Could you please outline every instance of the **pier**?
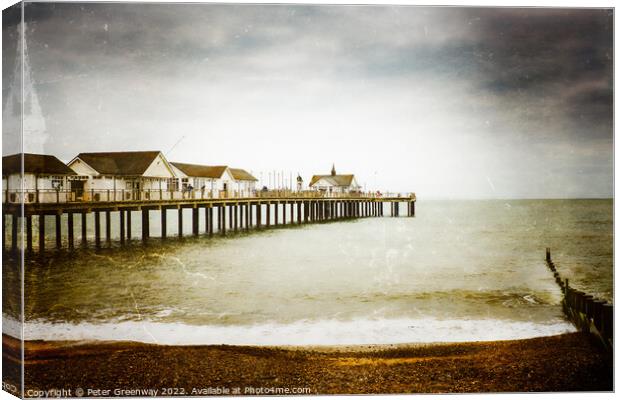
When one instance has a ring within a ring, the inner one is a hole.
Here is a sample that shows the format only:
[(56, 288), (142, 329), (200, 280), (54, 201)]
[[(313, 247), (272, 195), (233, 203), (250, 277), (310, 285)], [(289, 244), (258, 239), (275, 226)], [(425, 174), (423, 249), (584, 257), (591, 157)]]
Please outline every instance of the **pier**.
[[(85, 247), (89, 245), (88, 231), (89, 215), (94, 226), (94, 246), (99, 249), (103, 243), (110, 245), (112, 241), (112, 219), (117, 218), (115, 237), (122, 245), (134, 239), (132, 235), (132, 218), (139, 218), (141, 222), (140, 235), (142, 242), (147, 243), (154, 233), (150, 230), (151, 212), (160, 212), (160, 238), (165, 239), (171, 236), (184, 237), (184, 222), (189, 224), (192, 236), (225, 235), (229, 232), (247, 231), (287, 225), (298, 225), (359, 218), (383, 217), (386, 203), (390, 205), (389, 216), (396, 217), (400, 216), (401, 203), (405, 205), (406, 217), (415, 217), (415, 194), (388, 194), (384, 195), (357, 193), (329, 194), (318, 192), (268, 191), (258, 192), (252, 197), (213, 198), (192, 193), (172, 192), (157, 193), (134, 193), (130, 196), (118, 196), (119, 200), (108, 200), (109, 196), (90, 196), (88, 201), (75, 201), (72, 196), (57, 196), (58, 202), (3, 202), (2, 249), (15, 252), (23, 249), (29, 252), (37, 251), (42, 254), (46, 249), (46, 227), (48, 223), (54, 226), (55, 249)], [(169, 213), (177, 213), (177, 229), (168, 224)], [(38, 247), (34, 246), (33, 219), (38, 223)], [(66, 222), (66, 241), (63, 241), (62, 226)], [(5, 199), (22, 197), (5, 194)], [(23, 226), (24, 234), (20, 239), (20, 226)], [(6, 243), (8, 231), (10, 231), (10, 243)], [(103, 197), (107, 201), (95, 201)]]

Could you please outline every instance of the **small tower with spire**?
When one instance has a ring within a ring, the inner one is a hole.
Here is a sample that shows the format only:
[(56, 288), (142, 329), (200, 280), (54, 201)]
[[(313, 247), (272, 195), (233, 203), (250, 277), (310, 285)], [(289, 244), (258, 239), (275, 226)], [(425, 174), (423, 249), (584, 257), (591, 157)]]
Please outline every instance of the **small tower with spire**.
[(333, 163), (331, 171), (331, 176), (335, 176), (336, 175), (335, 164)]
[(299, 173), (296, 179), (297, 183), (297, 190), (299, 193), (302, 189), (303, 185), (303, 180)]

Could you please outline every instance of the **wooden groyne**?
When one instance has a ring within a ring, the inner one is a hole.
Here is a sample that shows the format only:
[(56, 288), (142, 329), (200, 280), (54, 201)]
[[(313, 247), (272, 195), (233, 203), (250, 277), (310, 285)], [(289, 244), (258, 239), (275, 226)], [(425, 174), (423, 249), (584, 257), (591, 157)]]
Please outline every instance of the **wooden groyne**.
[(613, 305), (604, 300), (595, 297), (584, 292), (571, 287), (568, 279), (563, 279), (558, 272), (554, 262), (552, 261), (550, 248), (546, 248), (546, 263), (549, 269), (553, 272), (556, 282), (561, 289), (563, 294), (562, 305), (563, 310), (566, 316), (580, 331), (587, 332), (595, 335), (602, 341), (604, 345), (610, 349), (613, 347)]
[[(141, 219), (141, 240), (146, 243), (151, 237), (150, 220), (150, 211), (160, 211), (160, 238), (165, 239), (173, 229), (169, 229), (166, 218), (171, 211), (177, 214), (176, 236), (183, 237), (184, 209), (191, 209), (190, 222), (193, 236), (218, 234), (226, 235), (227, 231), (237, 231), (284, 225), (297, 225), (347, 219), (384, 216), (384, 203), (391, 204), (391, 216), (400, 216), (400, 203), (406, 203), (407, 217), (415, 217), (415, 195), (384, 197), (370, 196), (310, 197), (284, 196), (262, 197), (144, 200), (119, 201), (115, 202), (103, 201), (52, 203), (3, 204), (3, 215), (2, 244), (4, 250), (15, 251), (21, 250), (34, 251), (33, 218), (38, 224), (38, 252), (44, 252), (46, 245), (46, 224), (50, 223), (55, 226), (55, 249), (76, 248), (76, 239), (80, 239), (80, 245), (85, 248), (88, 244), (87, 215), (93, 214), (95, 247), (100, 247), (104, 241), (108, 245), (112, 240), (112, 218), (118, 218), (117, 233), (121, 246), (132, 239), (132, 217)], [(62, 223), (67, 223), (65, 246), (62, 235)], [(7, 225), (10, 229), (10, 243), (6, 243)], [(76, 234), (76, 224), (81, 236)]]

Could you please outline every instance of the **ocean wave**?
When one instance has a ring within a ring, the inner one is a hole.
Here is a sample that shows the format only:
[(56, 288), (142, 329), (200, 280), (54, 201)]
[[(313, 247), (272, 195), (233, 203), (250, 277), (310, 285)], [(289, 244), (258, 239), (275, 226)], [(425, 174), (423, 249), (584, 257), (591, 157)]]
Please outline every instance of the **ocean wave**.
[[(267, 323), (248, 325), (192, 325), (180, 323), (162, 323), (149, 320), (98, 323), (52, 323), (44, 321), (31, 321), (24, 324), (24, 340), (133, 341), (174, 345), (190, 344), (201, 345), (227, 344), (232, 345), (339, 345), (453, 342), (520, 339), (560, 334), (575, 331), (574, 327), (566, 321), (560, 319), (543, 323), (490, 319), (477, 319), (473, 320), (424, 318), (418, 319), (371, 319), (367, 318), (343, 321), (334, 319), (326, 320), (302, 320), (287, 324), (277, 323)], [(3, 332), (12, 336), (11, 332), (3, 328)], [(19, 328), (19, 323), (14, 323), (12, 328)]]

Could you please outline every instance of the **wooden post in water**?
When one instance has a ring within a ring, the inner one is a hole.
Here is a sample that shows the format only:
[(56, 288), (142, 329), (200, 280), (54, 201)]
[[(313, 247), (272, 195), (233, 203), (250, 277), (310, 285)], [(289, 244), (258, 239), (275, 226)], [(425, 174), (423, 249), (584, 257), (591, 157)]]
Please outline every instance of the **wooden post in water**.
[(61, 215), (57, 213), (55, 215), (55, 240), (56, 248), (59, 249), (62, 247), (61, 225)]
[(595, 326), (599, 332), (601, 332), (602, 326), (602, 310), (603, 306), (606, 302), (606, 301), (598, 299), (597, 299), (593, 301), (592, 314), (592, 319)]
[(228, 212), (229, 218), (228, 217), (229, 226), (229, 230), (232, 230), (233, 228), (233, 220), (234, 214), (233, 205), (231, 204), (230, 203), (228, 207), (229, 213)]
[(105, 213), (106, 221), (106, 241), (109, 245), (111, 242), (111, 215), (109, 210), (108, 209)]
[(149, 210), (147, 209), (142, 209), (142, 238), (143, 242), (147, 242), (149, 238), (150, 233), (149, 214)]
[(550, 249), (548, 246), (546, 249), (546, 261), (549, 262), (551, 261), (551, 254)]
[(210, 221), (209, 214), (209, 207), (206, 203), (204, 206), (204, 228), (204, 232), (205, 234), (209, 234), (209, 219)]
[(613, 306), (610, 304), (602, 304), (602, 332), (605, 339), (612, 340), (613, 338)]
[(244, 204), (245, 212), (245, 228), (247, 232), (250, 228), (251, 222), (251, 207), (249, 202), (248, 202)]
[(269, 228), (270, 226), (271, 214), (271, 204), (268, 200), (266, 203), (266, 227)]
[(213, 236), (213, 225), (214, 227), (213, 218), (213, 213), (214, 211), (212, 205), (209, 205), (208, 210), (209, 217), (209, 221), (208, 230), (209, 236)]
[(584, 299), (585, 293), (581, 291), (575, 291), (575, 310), (578, 312), (582, 312), (582, 311), (584, 307)]
[(84, 210), (81, 213), (81, 245), (86, 247), (87, 243), (87, 214)]
[(282, 204), (282, 224), (285, 225), (286, 225), (286, 202), (285, 200)]
[(239, 207), (238, 203), (237, 203), (233, 205), (234, 213), (234, 231), (236, 232), (238, 231), (239, 221)]
[(178, 208), (178, 237), (183, 237), (183, 209), (180, 205)]
[(251, 202), (248, 202), (248, 229), (252, 227), (254, 223), (254, 209)]
[(126, 224), (127, 228), (126, 230), (127, 232), (127, 240), (130, 241), (131, 241), (132, 237), (132, 213), (131, 209), (128, 209), (127, 212)]
[(27, 249), (30, 253), (33, 249), (32, 236), (32, 217), (33, 216), (30, 215), (26, 216), (26, 233)]
[(192, 209), (192, 232), (194, 236), (198, 236), (199, 234), (199, 209), (196, 204)]
[(161, 238), (164, 239), (167, 237), (167, 209), (163, 206), (162, 205), (160, 212), (160, 216), (161, 222), (160, 220), (161, 230)]
[[(123, 244), (125, 243), (125, 210), (121, 209), (119, 211), (119, 229), (120, 243)], [(162, 208), (162, 212), (166, 212), (163, 210)]]
[(256, 205), (256, 228), (259, 229), (261, 228), (262, 220), (262, 204), (259, 200), (258, 203)]
[(99, 210), (94, 212), (95, 224), (95, 243), (97, 248), (100, 247), (101, 238), (100, 237), (100, 214)]
[(220, 209), (222, 214), (222, 228), (221, 233), (222, 235), (226, 235), (226, 205), (224, 204), (223, 203)]
[(39, 218), (39, 252), (43, 252), (45, 248), (45, 215), (40, 213)]
[(279, 212), (279, 203), (277, 200), (274, 204), (274, 226), (278, 226)]
[(73, 250), (74, 246), (74, 217), (73, 212), (69, 212), (68, 215), (67, 223), (68, 233), (68, 248)]
[(584, 313), (589, 321), (592, 318), (593, 314), (593, 303), (594, 299), (592, 295), (585, 295), (584, 298)]

